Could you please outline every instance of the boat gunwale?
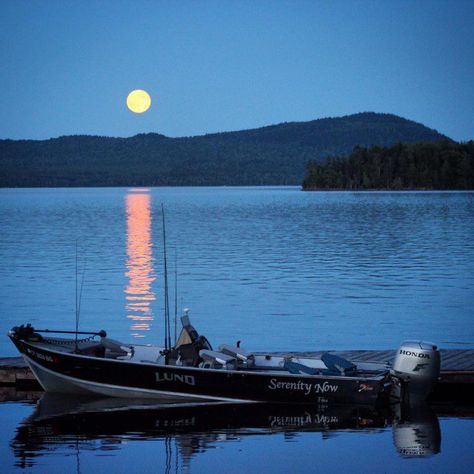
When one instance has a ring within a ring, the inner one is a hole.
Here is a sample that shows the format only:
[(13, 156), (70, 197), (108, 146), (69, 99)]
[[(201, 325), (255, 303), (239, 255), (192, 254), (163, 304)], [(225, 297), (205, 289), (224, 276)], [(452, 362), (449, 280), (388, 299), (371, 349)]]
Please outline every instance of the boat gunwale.
[[(294, 378), (301, 378), (313, 380), (323, 379), (334, 380), (351, 380), (355, 381), (360, 380), (383, 381), (389, 371), (381, 369), (380, 373), (370, 374), (362, 374), (358, 376), (343, 375), (307, 374), (293, 374), (289, 372), (282, 371), (271, 371), (263, 369), (253, 370), (240, 369), (236, 370), (232, 369), (218, 369), (160, 364), (155, 362), (149, 361), (145, 362), (141, 361), (134, 361), (130, 359), (118, 359), (102, 357), (98, 357), (56, 350), (42, 347), (48, 344), (43, 342), (32, 342), (21, 339), (22, 343), (30, 346), (35, 349), (38, 349), (74, 359), (75, 358), (97, 361), (103, 361), (121, 364), (131, 364), (139, 366), (145, 366), (162, 369), (183, 371), (188, 370), (199, 372), (210, 373), (242, 374), (254, 376), (266, 375), (267, 376), (278, 376)], [(38, 347), (36, 344), (42, 344)], [(22, 352), (22, 355), (27, 355)]]

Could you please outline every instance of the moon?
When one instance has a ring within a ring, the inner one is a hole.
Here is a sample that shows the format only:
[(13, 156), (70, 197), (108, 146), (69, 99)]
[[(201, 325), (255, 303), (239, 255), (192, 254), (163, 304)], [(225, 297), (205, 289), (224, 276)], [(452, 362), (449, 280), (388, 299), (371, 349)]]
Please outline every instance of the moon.
[(150, 108), (151, 102), (151, 98), (149, 94), (144, 90), (137, 89), (130, 92), (127, 97), (126, 102), (127, 106), (132, 112), (137, 113), (141, 113), (145, 112)]

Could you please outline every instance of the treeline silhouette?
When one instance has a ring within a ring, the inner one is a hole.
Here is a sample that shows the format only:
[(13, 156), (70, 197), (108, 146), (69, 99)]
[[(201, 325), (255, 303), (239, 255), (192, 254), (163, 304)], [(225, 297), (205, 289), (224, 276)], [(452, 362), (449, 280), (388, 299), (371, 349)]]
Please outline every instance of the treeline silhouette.
[(0, 140), (0, 187), (109, 186), (258, 185), (289, 184), (300, 184), (304, 177), (306, 163), (310, 160), (320, 161), (328, 156), (349, 156), (355, 145), (368, 146), (374, 145), (389, 146), (399, 142), (407, 143), (439, 141), (448, 138), (421, 124), (394, 115), (367, 112), (343, 117), (327, 118), (304, 122), (291, 122), (254, 129), (192, 137), (171, 138), (157, 133), (142, 134), (127, 138), (121, 138), (79, 135), (62, 137), (46, 140)]
[(307, 166), (307, 173), (302, 184), (304, 190), (330, 189), (353, 190), (376, 189), (400, 190), (405, 189), (458, 189), (462, 190), (474, 189), (474, 141), (463, 143), (456, 143), (447, 140), (435, 143), (398, 144), (390, 147), (373, 146), (369, 148), (356, 146), (349, 157), (331, 157), (320, 163), (311, 160)]

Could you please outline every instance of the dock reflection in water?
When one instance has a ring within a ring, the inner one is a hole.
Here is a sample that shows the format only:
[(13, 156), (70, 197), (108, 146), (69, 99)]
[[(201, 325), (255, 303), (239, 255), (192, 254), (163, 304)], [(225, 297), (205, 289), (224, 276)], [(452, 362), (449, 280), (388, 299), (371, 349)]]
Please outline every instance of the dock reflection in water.
[(45, 393), (39, 402), (34, 413), (19, 426), (15, 438), (10, 442), (15, 454), (16, 466), (22, 468), (35, 466), (37, 456), (52, 455), (56, 449), (64, 455), (64, 449), (75, 449), (79, 454), (82, 450), (109, 451), (124, 448), (131, 441), (161, 440), (164, 444), (162, 456), (166, 456), (166, 467), (175, 466), (175, 471), (188, 472), (192, 459), (216, 447), (216, 443), (264, 435), (283, 434), (286, 441), (292, 441), (301, 433), (321, 432), (324, 438), (328, 439), (340, 432), (353, 433), (385, 433), (391, 426), (396, 451), (403, 457), (422, 457), (436, 454), (440, 451), (441, 435), (437, 417), (429, 407), (418, 407), (410, 412), (397, 407), (381, 409), (359, 406), (322, 407), (294, 405), (240, 404), (157, 404), (154, 400), (101, 399), (85, 398)]
[(150, 330), (153, 319), (152, 304), (156, 297), (152, 289), (152, 284), (155, 279), (153, 264), (153, 252), (151, 226), (151, 198), (147, 188), (129, 189), (125, 198), (127, 222), (127, 250), (126, 275), (128, 282), (125, 292), (127, 318), (132, 319), (131, 330), (132, 337), (143, 337), (143, 332)]

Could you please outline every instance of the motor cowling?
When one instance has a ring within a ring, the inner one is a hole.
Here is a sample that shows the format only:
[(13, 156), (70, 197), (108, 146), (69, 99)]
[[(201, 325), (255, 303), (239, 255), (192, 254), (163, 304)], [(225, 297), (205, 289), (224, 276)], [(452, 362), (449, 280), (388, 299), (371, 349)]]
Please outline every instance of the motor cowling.
[(440, 371), (440, 354), (436, 345), (430, 342), (420, 341), (404, 341), (397, 351), (391, 374), (401, 380), (404, 388), (404, 397), (408, 396), (410, 401), (425, 400), (432, 391), (439, 377)]

